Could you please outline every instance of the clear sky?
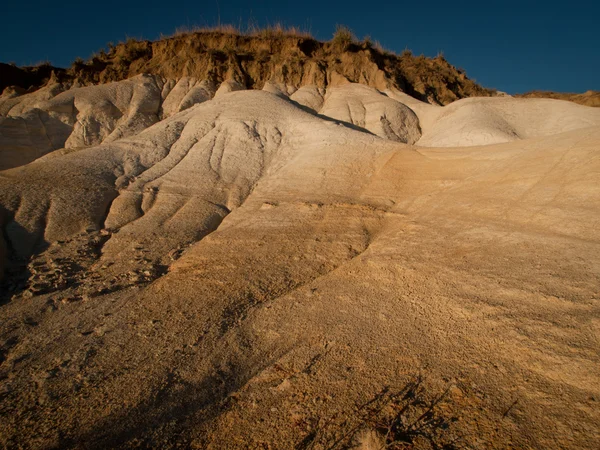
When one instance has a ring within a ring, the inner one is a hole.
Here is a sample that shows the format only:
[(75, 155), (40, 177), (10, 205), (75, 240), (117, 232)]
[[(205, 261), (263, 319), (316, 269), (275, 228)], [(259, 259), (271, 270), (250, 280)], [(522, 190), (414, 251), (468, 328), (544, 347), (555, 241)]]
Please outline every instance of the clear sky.
[(323, 1), (304, 0), (292, 2), (274, 1), (250, 2), (234, 0), (178, 1), (158, 0), (104, 0), (97, 2), (62, 0), (54, 2), (35, 0), (7, 0), (1, 7), (0, 46), (0, 61), (28, 65), (47, 60), (57, 66), (66, 67), (78, 56), (87, 59), (93, 52), (105, 47), (108, 42), (118, 42), (130, 37), (156, 40), (161, 33), (169, 34), (181, 26), (204, 26), (228, 23), (245, 28), (250, 23), (264, 25), (278, 23), (305, 28), (321, 41), (330, 39), (337, 23), (349, 26), (359, 38), (368, 35), (388, 49), (399, 52), (407, 48), (418, 54), (433, 56), (442, 51), (451, 64), (466, 69), (468, 76), (485, 86), (512, 93), (517, 93), (537, 89), (564, 92), (582, 92), (589, 89), (600, 90), (600, 0), (542, 1), (447, 1), (432, 0), (427, 2), (331, 0)]

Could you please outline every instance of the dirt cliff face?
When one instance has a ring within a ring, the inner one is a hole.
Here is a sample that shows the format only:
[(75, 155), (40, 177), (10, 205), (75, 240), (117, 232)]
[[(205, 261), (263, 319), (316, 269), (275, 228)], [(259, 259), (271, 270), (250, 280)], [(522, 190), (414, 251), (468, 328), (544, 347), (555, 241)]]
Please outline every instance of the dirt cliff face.
[(534, 91), (523, 94), (516, 95), (517, 97), (528, 98), (549, 98), (561, 100), (571, 101), (585, 106), (600, 107), (600, 91), (589, 90), (584, 93), (579, 94), (573, 93), (560, 93), (548, 91)]
[[(431, 58), (404, 53), (400, 56), (376, 48), (369, 42), (320, 42), (307, 36), (282, 34), (250, 36), (226, 32), (196, 32), (151, 42), (131, 40), (111, 47), (108, 52), (101, 52), (87, 61), (76, 61), (71, 68), (56, 74), (66, 80), (77, 80), (83, 84), (96, 84), (123, 80), (142, 73), (153, 74), (176, 79), (186, 76), (211, 80), (217, 83), (232, 79), (251, 89), (261, 89), (267, 81), (279, 82), (297, 88), (309, 84), (325, 87), (343, 80), (365, 84), (382, 90), (391, 87), (399, 89), (419, 99), (439, 104), (447, 104), (457, 99), (474, 96), (490, 96), (495, 92), (481, 87), (441, 57)], [(39, 78), (39, 86), (46, 80)]]
[(11, 94), (16, 95), (21, 94), (30, 89), (34, 90), (46, 84), (51, 78), (53, 71), (56, 76), (64, 77), (67, 70), (54, 67), (47, 63), (44, 63), (34, 67), (18, 67), (13, 64), (0, 63), (0, 94), (8, 87), (6, 94)]

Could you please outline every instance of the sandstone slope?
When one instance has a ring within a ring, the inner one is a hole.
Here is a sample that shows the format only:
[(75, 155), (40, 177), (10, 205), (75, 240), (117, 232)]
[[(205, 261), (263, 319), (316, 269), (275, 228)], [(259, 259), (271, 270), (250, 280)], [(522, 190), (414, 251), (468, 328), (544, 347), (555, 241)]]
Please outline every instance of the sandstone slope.
[(326, 87), (289, 85), (274, 79), (258, 90), (245, 90), (233, 77), (220, 85), (195, 78), (169, 79), (150, 74), (102, 86), (46, 88), (11, 105), (6, 117), (27, 122), (28, 113), (71, 127), (52, 135), (64, 145), (27, 164), (0, 172), (1, 251), (6, 268), (0, 312), (1, 446), (39, 448), (344, 448), (400, 441), (415, 448), (594, 448), (600, 436), (598, 407), (598, 288), (600, 280), (598, 117), (595, 110), (555, 100), (468, 99), (443, 107), (423, 103), (392, 87), (381, 91), (339, 79)]

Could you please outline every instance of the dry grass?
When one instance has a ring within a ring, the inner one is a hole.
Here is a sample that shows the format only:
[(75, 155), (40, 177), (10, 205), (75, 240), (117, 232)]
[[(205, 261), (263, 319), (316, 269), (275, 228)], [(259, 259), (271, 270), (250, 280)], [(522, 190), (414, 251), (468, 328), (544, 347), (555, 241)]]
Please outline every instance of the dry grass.
[(515, 97), (528, 98), (551, 98), (553, 99), (569, 101), (586, 106), (595, 107), (600, 107), (600, 91), (594, 91), (590, 90), (583, 93), (563, 93), (548, 91), (533, 91), (522, 94), (516, 94)]
[(312, 34), (308, 31), (295, 26), (287, 27), (278, 22), (276, 24), (268, 26), (264, 28), (260, 28), (252, 26), (248, 28), (247, 35), (265, 38), (270, 38), (289, 37), (289, 36), (308, 39), (313, 39)]
[[(313, 430), (295, 445), (295, 450), (312, 450), (324, 448), (330, 450), (344, 450), (350, 448), (383, 448), (393, 450), (404, 450), (413, 448), (415, 441), (428, 442), (429, 448), (450, 450), (458, 448), (451, 426), (458, 419), (449, 415), (439, 407), (445, 401), (450, 388), (438, 396), (431, 398), (425, 391), (424, 380), (420, 375), (398, 390), (384, 389), (362, 405), (357, 405), (354, 413), (343, 415), (341, 422), (335, 418), (318, 418), (313, 421)], [(364, 435), (370, 435), (376, 443), (374, 446), (365, 445)]]
[(341, 51), (347, 51), (351, 44), (355, 43), (357, 39), (354, 34), (350, 28), (344, 25), (337, 25), (336, 30), (334, 34), (331, 42), (333, 46), (337, 49)]
[(220, 25), (209, 27), (191, 26), (181, 26), (176, 29), (174, 33), (167, 37), (179, 37), (185, 35), (201, 33), (217, 33), (229, 35), (238, 36), (243, 34), (241, 30), (237, 27), (233, 25), (229, 24)]
[(85, 61), (80, 57), (76, 57), (74, 61), (72, 63), (71, 67), (76, 70), (79, 69), (80, 69), (85, 65)]
[[(161, 36), (161, 42), (144, 40), (131, 37), (115, 45), (109, 43), (107, 48), (94, 53), (85, 61), (78, 59), (71, 66), (69, 76), (77, 77), (90, 83), (117, 81), (133, 75), (140, 70), (146, 70), (149, 65), (157, 68), (155, 72), (174, 77), (178, 76), (177, 66), (183, 68), (189, 58), (199, 58), (197, 76), (208, 77), (207, 66), (219, 66), (209, 76), (224, 77), (228, 70), (229, 61), (235, 61), (238, 56), (245, 58), (243, 71), (252, 72), (249, 79), (261, 79), (268, 73), (287, 63), (294, 64), (295, 68), (290, 75), (286, 66), (283, 77), (296, 84), (301, 78), (305, 60), (312, 60), (325, 72), (329, 65), (340, 64), (342, 53), (355, 54), (348, 57), (358, 61), (365, 55), (356, 55), (362, 50), (369, 50), (369, 57), (396, 82), (399, 88), (419, 99), (445, 104), (460, 98), (476, 95), (490, 95), (488, 91), (476, 85), (475, 81), (467, 79), (463, 71), (458, 71), (447, 62), (441, 53), (434, 58), (414, 55), (407, 49), (400, 55), (383, 47), (380, 43), (367, 36), (359, 41), (349, 27), (339, 24), (330, 42), (318, 42), (306, 28), (277, 23), (261, 28), (255, 23), (249, 23), (246, 28), (229, 24), (213, 26), (186, 26), (177, 28), (171, 36)], [(175, 45), (184, 47), (177, 51), (177, 58), (172, 58), (166, 49)], [(351, 80), (357, 81), (354, 68), (347, 66)], [(131, 70), (132, 65), (145, 68)], [(255, 84), (262, 87), (262, 81)]]
[(48, 60), (40, 60), (31, 65), (30, 67), (37, 68), (51, 68), (52, 66), (51, 62)]
[(261, 27), (254, 23), (249, 23), (245, 29), (240, 26), (228, 24), (224, 24), (213, 26), (183, 26), (176, 28), (175, 32), (170, 35), (160, 34), (160, 40), (184, 36), (194, 34), (206, 34), (215, 33), (232, 36), (248, 36), (272, 39), (271, 38), (293, 37), (309, 39), (314, 39), (309, 30), (294, 26), (286, 26), (280, 23), (276, 23), (265, 27)]

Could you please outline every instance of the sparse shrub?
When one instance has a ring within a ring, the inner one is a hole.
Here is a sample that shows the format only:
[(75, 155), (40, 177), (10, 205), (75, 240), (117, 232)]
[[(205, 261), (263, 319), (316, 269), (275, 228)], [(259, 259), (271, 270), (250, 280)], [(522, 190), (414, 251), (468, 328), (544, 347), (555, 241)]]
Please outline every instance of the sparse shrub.
[(51, 67), (51, 63), (47, 60), (43, 60), (45, 61), (39, 61), (33, 65), (33, 66), (41, 69), (42, 68), (49, 68)]
[(242, 34), (239, 29), (235, 26), (230, 24), (225, 24), (227, 25), (220, 25), (216, 27), (216, 31), (221, 32), (219, 33), (235, 36)]
[(188, 34), (192, 32), (192, 30), (187, 26), (178, 26), (180, 27), (176, 27), (171, 37), (176, 37)]
[(250, 32), (252, 35), (266, 39), (270, 39), (279, 38), (284, 35), (284, 29), (280, 23), (260, 29), (256, 30), (256, 29)]
[[(383, 448), (393, 450), (402, 450), (414, 448), (415, 442), (426, 443), (428, 448), (449, 450), (459, 448), (456, 444), (451, 427), (458, 419), (440, 407), (448, 395), (450, 388), (436, 397), (432, 397), (425, 392), (423, 377), (419, 376), (399, 390), (384, 389), (362, 405), (357, 405), (353, 413), (344, 415), (342, 420), (334, 417), (326, 418), (316, 418), (312, 420), (312, 431), (296, 444), (295, 450), (314, 450), (318, 448), (325, 448), (331, 450), (344, 450), (349, 448)], [(373, 447), (364, 445), (366, 434), (372, 434), (377, 445)]]
[(85, 64), (84, 60), (80, 57), (76, 57), (72, 64), (72, 68), (76, 70), (81, 70), (85, 65)]
[(347, 26), (341, 25), (337, 25), (336, 30), (333, 36), (332, 43), (335, 48), (341, 51), (346, 51), (356, 40), (356, 39), (352, 31)]
[(375, 41), (372, 47), (378, 51), (383, 54), (385, 51), (384, 47), (382, 45), (379, 41)]
[(302, 29), (298, 27), (290, 27), (286, 29), (286, 33), (293, 36), (306, 39), (313, 39), (313, 37), (310, 31), (311, 30), (308, 30)]

